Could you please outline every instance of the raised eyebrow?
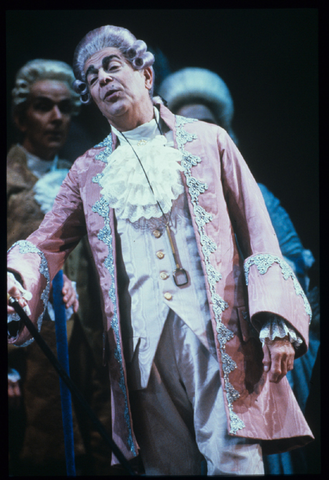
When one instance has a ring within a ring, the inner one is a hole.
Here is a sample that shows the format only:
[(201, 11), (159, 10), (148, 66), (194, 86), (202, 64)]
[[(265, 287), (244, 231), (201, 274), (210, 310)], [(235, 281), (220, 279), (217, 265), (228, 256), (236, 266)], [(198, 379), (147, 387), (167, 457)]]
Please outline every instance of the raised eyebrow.
[(120, 57), (118, 55), (114, 54), (108, 56), (103, 58), (102, 61), (102, 66), (103, 68), (107, 67), (111, 60), (115, 58), (115, 59), (119, 59), (120, 61)]
[[(120, 60), (120, 57), (117, 55), (113, 54), (105, 57), (102, 60), (102, 67), (105, 68), (112, 59), (115, 58)], [(87, 68), (85, 76), (87, 78), (89, 74), (96, 74), (98, 73), (98, 69), (96, 69), (94, 65), (91, 65)]]
[(98, 72), (98, 71), (95, 67), (94, 65), (90, 65), (87, 70), (85, 76), (87, 78), (89, 74), (93, 73), (97, 74)]

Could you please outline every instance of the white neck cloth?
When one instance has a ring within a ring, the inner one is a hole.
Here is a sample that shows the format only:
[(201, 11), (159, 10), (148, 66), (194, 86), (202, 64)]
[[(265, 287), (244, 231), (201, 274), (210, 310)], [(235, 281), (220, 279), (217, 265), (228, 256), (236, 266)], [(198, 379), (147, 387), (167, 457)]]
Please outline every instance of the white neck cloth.
[[(182, 168), (179, 163), (182, 157), (179, 151), (171, 147), (164, 135), (160, 135), (158, 130), (159, 112), (154, 108), (157, 121), (155, 119), (123, 134), (112, 127), (113, 131), (121, 143), (109, 157), (108, 165), (104, 168), (100, 184), (103, 188), (101, 192), (119, 217), (135, 222), (141, 218), (159, 218), (163, 215), (156, 201), (161, 205), (164, 213), (171, 211), (172, 203), (184, 190), (180, 174)], [(153, 194), (136, 154), (137, 154), (145, 170), (153, 189)], [(126, 139), (130, 142), (130, 146)]]

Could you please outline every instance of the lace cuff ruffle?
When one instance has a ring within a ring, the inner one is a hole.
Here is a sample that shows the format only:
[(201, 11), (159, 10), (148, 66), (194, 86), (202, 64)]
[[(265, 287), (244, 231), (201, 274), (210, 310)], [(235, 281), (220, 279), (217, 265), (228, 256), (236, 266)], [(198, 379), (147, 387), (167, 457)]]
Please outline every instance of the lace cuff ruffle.
[(266, 338), (273, 340), (276, 338), (283, 338), (288, 336), (289, 340), (293, 345), (295, 349), (299, 348), (303, 341), (294, 328), (290, 326), (288, 327), (284, 320), (280, 317), (271, 313), (267, 318), (267, 320), (263, 326), (260, 331), (259, 337), (264, 347), (265, 343)]
[[(30, 300), (32, 298), (32, 294), (24, 289), (20, 283), (16, 280), (14, 276), (11, 272), (7, 272), (7, 275), (11, 277), (14, 281), (16, 285), (20, 290), (26, 300)], [(48, 300), (47, 307), (48, 313), (51, 320), (55, 322), (55, 314), (54, 309), (52, 303)], [(16, 312), (11, 314), (7, 314), (7, 324), (14, 321), (19, 322), (20, 318)], [(66, 321), (68, 321), (74, 313), (73, 306), (66, 309)], [(76, 282), (71, 281), (73, 287), (75, 291), (77, 300), (79, 296), (76, 289)], [(27, 315), (31, 315), (31, 312), (28, 305), (23, 308)]]
[[(23, 298), (28, 301), (32, 299), (32, 294), (23, 288), (23, 287), (20, 282), (17, 281), (15, 277), (12, 272), (7, 272), (7, 275), (8, 279), (12, 279), (11, 280), (19, 290)], [(20, 319), (19, 315), (15, 312), (11, 314), (7, 314), (7, 323), (9, 323), (13, 321), (20, 321)], [(27, 315), (30, 315), (31, 313), (30, 309), (28, 305), (26, 305), (23, 309)]]
[(8, 380), (12, 382), (16, 382), (22, 379), (19, 373), (16, 369), (10, 368), (8, 370)]

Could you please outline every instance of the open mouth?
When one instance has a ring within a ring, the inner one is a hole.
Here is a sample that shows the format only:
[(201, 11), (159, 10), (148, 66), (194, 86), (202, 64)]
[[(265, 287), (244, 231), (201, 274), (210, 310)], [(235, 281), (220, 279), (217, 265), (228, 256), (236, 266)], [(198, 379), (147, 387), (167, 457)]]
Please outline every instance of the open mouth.
[(119, 90), (110, 90), (107, 92), (106, 93), (104, 97), (104, 100), (113, 99), (114, 99), (114, 98), (119, 92)]

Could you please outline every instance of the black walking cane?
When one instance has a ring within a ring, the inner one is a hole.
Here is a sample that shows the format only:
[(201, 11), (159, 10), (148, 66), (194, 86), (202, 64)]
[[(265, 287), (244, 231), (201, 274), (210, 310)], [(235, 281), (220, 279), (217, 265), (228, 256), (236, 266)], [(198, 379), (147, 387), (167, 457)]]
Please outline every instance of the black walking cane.
[(130, 475), (139, 475), (133, 471), (132, 467), (119, 448), (108, 434), (102, 424), (85, 399), (70, 378), (44, 340), (36, 328), (17, 301), (13, 298), (9, 296), (9, 302), (18, 314), (25, 325), (56, 370), (71, 392), (77, 399), (82, 406), (96, 428), (101, 435), (107, 442), (110, 446), (112, 451), (121, 464)]

